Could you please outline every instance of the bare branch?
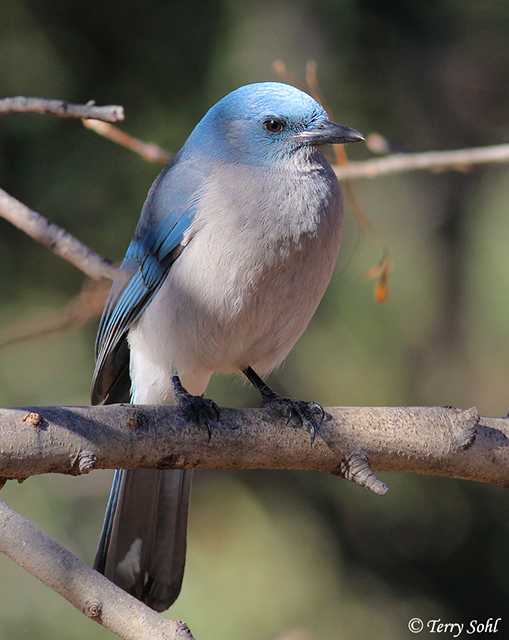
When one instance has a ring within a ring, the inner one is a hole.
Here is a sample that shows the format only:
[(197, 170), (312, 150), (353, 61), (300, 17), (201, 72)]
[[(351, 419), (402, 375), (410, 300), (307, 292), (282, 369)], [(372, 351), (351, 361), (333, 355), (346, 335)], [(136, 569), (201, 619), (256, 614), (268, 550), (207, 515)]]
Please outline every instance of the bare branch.
[(96, 120), (83, 120), (84, 126), (92, 130), (98, 134), (122, 146), (139, 154), (146, 160), (154, 163), (167, 164), (174, 156), (154, 143), (147, 143), (129, 134), (110, 124)]
[(171, 620), (158, 614), (99, 574), (6, 504), (0, 500), (0, 551), (66, 599), (81, 612), (126, 640), (194, 640), (190, 630), (183, 622)]
[(21, 479), (37, 474), (54, 472), (77, 475), (88, 472), (93, 468), (197, 468), (242, 469), (259, 468), (315, 470), (345, 477), (382, 494), (384, 486), (371, 476), (372, 471), (398, 471), (469, 479), (509, 487), (509, 418), (479, 418), (475, 409), (465, 411), (439, 407), (383, 408), (328, 408), (328, 416), (320, 426), (315, 442), (311, 445), (308, 435), (269, 410), (243, 410), (221, 409), (221, 422), (214, 425), (210, 444), (205, 431), (188, 427), (177, 408), (170, 406), (111, 405), (102, 407), (53, 407), (0, 409), (0, 477)]
[(51, 114), (62, 117), (88, 119), (89, 118), (110, 122), (116, 122), (124, 120), (124, 111), (123, 107), (118, 105), (100, 106), (96, 106), (93, 100), (84, 105), (73, 104), (58, 100), (38, 98), (29, 98), (21, 96), (5, 98), (0, 100), (0, 115), (12, 112), (35, 112), (43, 114)]
[(496, 164), (509, 162), (509, 144), (505, 144), (487, 147), (471, 148), (459, 150), (405, 154), (402, 153), (360, 162), (351, 162), (344, 166), (334, 166), (335, 173), (340, 181), (368, 178), (375, 178), (388, 175), (418, 170), (433, 170), (437, 171), (452, 170), (465, 171), (476, 165), (487, 164)]
[[(471, 169), (474, 165), (504, 163), (509, 162), (509, 144), (486, 147), (472, 148), (459, 150), (417, 153), (399, 153), (366, 161), (346, 161), (346, 155), (343, 150), (341, 156), (345, 158), (345, 162), (333, 166), (338, 179), (342, 181), (381, 177), (392, 174), (418, 170), (430, 170), (435, 171), (456, 170), (463, 171)], [(112, 125), (92, 120), (86, 120), (82, 123), (88, 128), (120, 145), (125, 147), (137, 153), (150, 162), (167, 164), (174, 156), (154, 143), (147, 143), (124, 132)], [(377, 134), (370, 134), (370, 144), (373, 139), (385, 140)], [(341, 150), (342, 146), (334, 149)]]
[[(383, 408), (329, 408), (313, 444), (304, 430), (288, 424), (269, 410), (242, 410), (222, 409), (220, 422), (215, 424), (210, 442), (204, 429), (190, 428), (175, 406), (140, 406), (124, 404), (94, 407), (33, 407), (0, 410), (0, 476), (21, 480), (35, 474), (57, 472), (76, 475), (89, 473), (93, 468), (210, 468), (233, 469), (262, 468), (316, 470), (347, 478), (380, 494), (386, 491), (385, 485), (375, 478), (373, 471), (400, 471), (470, 479), (509, 487), (509, 418), (480, 418), (474, 408), (466, 411), (440, 407)], [(0, 501), (0, 550), (71, 602), (78, 609), (127, 640), (159, 639), (194, 640), (184, 624), (162, 618), (106, 580)]]
[(35, 240), (41, 243), (58, 255), (75, 266), (93, 279), (106, 278), (113, 280), (120, 278), (120, 271), (108, 261), (90, 249), (65, 230), (31, 209), (0, 188), (0, 215)]
[[(107, 278), (113, 281), (119, 277), (119, 270), (112, 266), (110, 262), (91, 250), (62, 228), (51, 222), (4, 191), (0, 188), (0, 215), (31, 237), (44, 245), (94, 279)], [(124, 112), (123, 107), (116, 105), (97, 107), (94, 101), (90, 101), (85, 105), (78, 105), (56, 100), (50, 100), (39, 98), (28, 98), (19, 96), (12, 98), (7, 98), (0, 100), (0, 115), (9, 112), (29, 112), (48, 113), (64, 117), (101, 120), (116, 122), (124, 119)]]

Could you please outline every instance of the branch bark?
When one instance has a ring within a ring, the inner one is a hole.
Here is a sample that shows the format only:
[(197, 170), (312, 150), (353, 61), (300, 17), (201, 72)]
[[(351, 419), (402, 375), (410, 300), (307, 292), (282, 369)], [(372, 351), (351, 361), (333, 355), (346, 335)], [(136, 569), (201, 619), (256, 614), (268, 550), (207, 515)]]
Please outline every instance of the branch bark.
[(312, 446), (304, 430), (288, 425), (270, 410), (252, 409), (242, 410), (222, 409), (219, 423), (214, 424), (211, 441), (207, 442), (207, 432), (186, 425), (177, 408), (170, 406), (110, 405), (95, 407), (31, 407), (0, 410), (0, 477), (21, 480), (32, 475), (55, 472), (76, 475), (89, 472), (95, 468), (197, 468), (242, 469), (260, 468), (314, 470), (347, 478), (381, 494), (386, 490), (385, 485), (374, 477), (373, 472), (398, 471), (467, 479), (509, 487), (509, 418), (480, 418), (474, 408), (464, 411), (452, 408), (433, 407), (383, 408), (330, 407)]
[[(500, 164), (509, 162), (509, 144), (493, 145), (495, 146), (471, 148), (448, 151), (439, 151), (416, 153), (395, 153), (379, 158), (375, 158), (365, 161), (349, 161), (345, 164), (335, 164), (333, 168), (339, 180), (343, 181), (382, 177), (388, 175), (420, 170), (428, 170), (438, 172), (448, 170), (466, 171), (477, 165), (490, 164)], [(166, 165), (175, 155), (163, 149), (154, 143), (147, 143), (109, 124), (90, 119), (83, 122), (85, 126), (100, 135), (140, 155), (147, 161)]]
[(123, 107), (118, 105), (100, 106), (96, 106), (93, 100), (84, 105), (78, 105), (59, 100), (38, 98), (29, 98), (21, 96), (4, 98), (0, 100), (0, 115), (12, 112), (34, 112), (44, 114), (52, 114), (60, 117), (64, 117), (80, 119), (95, 119), (110, 122), (116, 122), (124, 120), (124, 111)]
[[(43, 473), (85, 474), (96, 468), (206, 468), (237, 469), (260, 468), (315, 470), (343, 477), (382, 495), (388, 489), (373, 472), (398, 471), (467, 479), (509, 487), (509, 418), (480, 418), (474, 408), (466, 411), (439, 407), (390, 408), (330, 408), (312, 445), (307, 434), (264, 410), (221, 410), (221, 421), (214, 428), (210, 443), (206, 432), (188, 427), (175, 407), (112, 405), (105, 407), (34, 407), (0, 410), (0, 482)], [(0, 550), (67, 599), (82, 612), (127, 640), (194, 640), (184, 623), (163, 618), (109, 582), (0, 500)], [(93, 278), (118, 279), (120, 271), (65, 231), (0, 189), (0, 215)], [(395, 155), (334, 168), (340, 181), (369, 178), (420, 169), (469, 169), (472, 165), (509, 162), (509, 144), (477, 149)], [(112, 122), (124, 119), (122, 106), (73, 105), (59, 101), (18, 97), (0, 100), (0, 113), (29, 111)], [(169, 158), (143, 143), (135, 150), (164, 163)], [(117, 134), (118, 142), (135, 148), (133, 141)]]
[(463, 171), (471, 169), (474, 165), (509, 163), (509, 143), (487, 147), (471, 148), (449, 151), (428, 152), (420, 153), (401, 153), (366, 161), (350, 162), (344, 166), (334, 166), (335, 173), (340, 181), (355, 180), (366, 178), (375, 178), (388, 175), (418, 170), (430, 170), (434, 171), (455, 170)]
[[(328, 408), (313, 445), (303, 430), (276, 417), (270, 410), (252, 409), (244, 410), (222, 409), (220, 419), (214, 426), (210, 443), (205, 430), (189, 427), (176, 406), (120, 405), (90, 407), (31, 407), (0, 410), (0, 474), (4, 480), (11, 478), (21, 480), (32, 475), (53, 472), (76, 475), (88, 473), (95, 468), (210, 468), (233, 469), (262, 468), (316, 470), (347, 478), (380, 494), (386, 491), (385, 485), (374, 477), (373, 471), (401, 471), (468, 479), (509, 487), (509, 418), (480, 418), (475, 408), (464, 411), (448, 407), (369, 408)], [(70, 602), (87, 616), (110, 629), (126, 640), (194, 640), (185, 623), (163, 618), (118, 588), (43, 533), (34, 525), (0, 501), (0, 550)]]
[(155, 143), (147, 143), (135, 137), (108, 123), (92, 119), (83, 121), (84, 126), (98, 134), (138, 154), (148, 161), (165, 165), (175, 156), (165, 150)]
[(0, 500), (0, 551), (69, 601), (74, 606), (88, 617), (109, 629), (125, 640), (195, 640), (185, 623), (168, 619), (158, 614), (99, 574), (43, 532), (36, 526)]
[(46, 218), (28, 207), (0, 188), (0, 216), (8, 221), (31, 237), (51, 250), (57, 255), (69, 262), (93, 279), (107, 278), (113, 280), (120, 278), (120, 271), (107, 260), (87, 247), (71, 234), (61, 227), (51, 222)]

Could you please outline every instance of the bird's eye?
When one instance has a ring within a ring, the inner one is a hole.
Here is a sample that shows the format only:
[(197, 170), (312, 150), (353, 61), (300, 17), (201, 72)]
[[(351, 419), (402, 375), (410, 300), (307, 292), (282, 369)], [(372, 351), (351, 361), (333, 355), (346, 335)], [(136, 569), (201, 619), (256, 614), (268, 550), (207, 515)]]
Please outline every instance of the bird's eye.
[(283, 127), (283, 123), (278, 119), (274, 118), (270, 118), (264, 122), (264, 125), (267, 130), (272, 133), (276, 133), (281, 131)]

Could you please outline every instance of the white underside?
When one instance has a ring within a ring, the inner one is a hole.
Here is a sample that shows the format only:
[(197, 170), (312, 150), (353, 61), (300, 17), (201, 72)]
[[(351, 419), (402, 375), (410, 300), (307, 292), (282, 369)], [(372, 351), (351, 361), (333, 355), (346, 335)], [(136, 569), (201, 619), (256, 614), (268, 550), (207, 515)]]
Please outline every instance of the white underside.
[(342, 221), (342, 209), (338, 191), (328, 195), (330, 208), (318, 194), (323, 192), (323, 176), (302, 175), (305, 185), (315, 180), (316, 188), (299, 190), (299, 184), (295, 185), (297, 196), (284, 198), (268, 207), (270, 193), (251, 193), (249, 189), (238, 188), (243, 176), (237, 171), (237, 188), (231, 188), (231, 181), (215, 178), (200, 202), (200, 208), (185, 240), (185, 248), (170, 270), (165, 282), (139, 320), (130, 330), (128, 339), (131, 350), (131, 376), (133, 383), (133, 403), (172, 403), (171, 375), (178, 374), (185, 388), (192, 394), (202, 395), (213, 372), (236, 373), (250, 365), (259, 375), (265, 375), (282, 362), (306, 327), (317, 307), (330, 280), (339, 249)]

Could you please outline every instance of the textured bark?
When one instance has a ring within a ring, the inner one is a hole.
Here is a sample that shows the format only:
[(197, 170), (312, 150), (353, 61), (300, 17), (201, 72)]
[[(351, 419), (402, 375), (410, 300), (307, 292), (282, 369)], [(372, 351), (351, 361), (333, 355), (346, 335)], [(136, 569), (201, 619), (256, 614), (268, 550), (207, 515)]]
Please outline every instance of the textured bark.
[(124, 120), (124, 111), (123, 107), (118, 105), (96, 106), (95, 102), (91, 101), (84, 105), (73, 104), (59, 100), (39, 98), (33, 98), (21, 96), (4, 98), (0, 100), (0, 115), (12, 112), (34, 112), (44, 114), (50, 114), (63, 117), (82, 119), (91, 118), (111, 122), (115, 122)]
[(474, 408), (466, 411), (441, 407), (374, 408), (337, 407), (326, 409), (327, 417), (320, 425), (315, 442), (311, 444), (309, 436), (294, 423), (288, 424), (275, 413), (257, 409), (240, 410), (222, 409), (220, 422), (214, 423), (210, 443), (206, 432), (185, 423), (177, 408), (170, 406), (111, 405), (102, 407), (33, 407), (0, 410), (0, 477), (22, 479), (32, 475), (55, 472), (76, 475), (89, 472), (94, 468), (197, 468), (242, 469), (259, 468), (315, 470), (345, 477), (382, 494), (387, 488), (372, 476), (371, 471), (398, 471), (469, 479), (501, 486), (509, 486), (509, 418), (480, 418)]
[(86, 616), (104, 626), (126, 640), (194, 640), (192, 634), (183, 622), (170, 620), (159, 615), (115, 585), (84, 563), (22, 516), (0, 500), (0, 550), (18, 564), (66, 599)]
[(90, 249), (61, 227), (51, 222), (46, 218), (28, 207), (0, 188), (0, 216), (5, 219), (35, 240), (51, 250), (57, 255), (69, 262), (93, 279), (107, 278), (113, 280), (120, 278), (120, 271), (108, 261)]
[(509, 143), (487, 147), (480, 147), (461, 149), (450, 151), (438, 151), (418, 153), (399, 153), (380, 158), (376, 158), (365, 161), (350, 162), (345, 166), (333, 166), (339, 180), (355, 180), (369, 178), (376, 178), (388, 175), (404, 173), (417, 170), (452, 170), (463, 171), (468, 170), (475, 166), (487, 164), (500, 164), (509, 162)]

